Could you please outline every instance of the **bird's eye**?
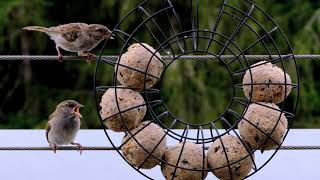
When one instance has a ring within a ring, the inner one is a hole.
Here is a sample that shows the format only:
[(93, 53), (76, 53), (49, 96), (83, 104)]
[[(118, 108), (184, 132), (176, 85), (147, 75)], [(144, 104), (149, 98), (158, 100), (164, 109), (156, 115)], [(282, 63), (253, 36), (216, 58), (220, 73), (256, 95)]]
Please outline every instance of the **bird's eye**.
[(103, 33), (104, 33), (104, 30), (102, 29), (98, 29), (98, 32)]
[(72, 108), (76, 106), (73, 104), (68, 104), (68, 107)]

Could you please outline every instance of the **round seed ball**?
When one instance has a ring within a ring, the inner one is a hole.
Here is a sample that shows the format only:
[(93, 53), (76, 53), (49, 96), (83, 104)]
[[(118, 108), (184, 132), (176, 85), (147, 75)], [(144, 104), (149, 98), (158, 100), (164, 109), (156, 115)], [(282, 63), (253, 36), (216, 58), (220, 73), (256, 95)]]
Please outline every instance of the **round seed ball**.
[[(127, 52), (123, 54), (118, 62), (122, 64), (118, 66), (117, 78), (120, 83), (125, 86), (133, 88), (142, 89), (144, 88), (144, 83), (146, 80), (146, 89), (151, 88), (159, 80), (154, 77), (160, 77), (161, 73), (163, 69), (163, 65), (161, 61), (160, 62), (161, 57), (159, 53), (156, 53), (153, 57), (152, 55), (156, 50), (152, 47), (146, 43), (142, 43), (143, 45), (136, 43), (129, 47)], [(132, 69), (122, 66), (121, 65), (124, 65), (142, 71), (140, 72), (136, 71)], [(146, 70), (149, 75), (145, 77), (144, 73)], [(148, 65), (151, 58), (149, 66)], [(117, 66), (114, 67), (117, 68)]]
[[(278, 106), (274, 104), (270, 103), (259, 103), (263, 105), (255, 104), (250, 104), (245, 114), (243, 119), (239, 122), (238, 126), (240, 133), (241, 137), (255, 149), (268, 150), (277, 148), (279, 146), (278, 144), (282, 143), (284, 135), (286, 131), (288, 124), (287, 120), (283, 113), (282, 114), (277, 110), (280, 110)], [(268, 135), (272, 132), (273, 128), (274, 130), (270, 137), (275, 141), (273, 141), (270, 139), (267, 140), (267, 136), (264, 133)], [(261, 131), (257, 130), (258, 127)]]
[[(207, 169), (207, 161), (205, 157), (204, 158), (205, 162), (203, 167), (203, 150), (201, 146), (190, 142), (186, 142), (184, 146), (184, 147), (178, 166), (179, 167), (190, 169), (197, 170)], [(181, 143), (179, 144), (167, 149), (164, 156), (164, 161), (168, 163), (162, 163), (161, 168), (162, 173), (165, 177), (167, 180), (171, 180), (174, 173), (174, 167), (167, 164), (170, 164), (176, 166), (181, 150), (183, 146), (183, 143)], [(202, 178), (202, 171), (195, 171), (178, 168), (177, 168), (174, 179), (177, 180), (201, 180)], [(207, 171), (206, 170), (204, 173), (204, 179), (207, 175)]]
[[(267, 63), (266, 61), (261, 61), (261, 62), (254, 64), (252, 69), (251, 67), (252, 81), (249, 69), (246, 72), (243, 79), (243, 89), (245, 96), (249, 99), (252, 92), (252, 97), (251, 101), (256, 102), (269, 102), (277, 104), (280, 103), (290, 94), (292, 87), (293, 86), (284, 84), (291, 84), (291, 80), (290, 76), (286, 73), (286, 79), (285, 79), (283, 70), (275, 65), (271, 63)], [(251, 84), (255, 84), (252, 91)], [(258, 64), (265, 63), (261, 65)], [(287, 88), (285, 92), (285, 87)]]
[[(125, 89), (117, 88), (117, 97), (119, 108), (119, 110), (117, 106), (115, 92), (115, 88), (109, 88), (103, 95), (100, 103), (101, 109), (100, 114), (103, 120), (105, 125), (110, 129), (116, 132), (123, 132), (127, 131), (126, 125), (130, 130), (138, 126), (141, 121), (144, 117), (146, 113), (146, 109), (145, 102), (142, 96), (138, 93), (129, 89)], [(120, 109), (121, 112), (124, 111), (126, 112), (121, 113), (123, 120), (123, 122), (121, 118), (120, 114), (118, 114)], [(144, 106), (138, 106), (142, 104)], [(136, 106), (140, 107), (132, 108)], [(134, 109), (128, 110), (130, 108)]]
[[(132, 136), (127, 132), (123, 139), (121, 143), (125, 143), (121, 148), (122, 151), (125, 157), (132, 165), (136, 167), (140, 167), (144, 169), (150, 169), (156, 166), (160, 161), (154, 157), (161, 159), (164, 154), (166, 150), (166, 138), (167, 137), (163, 138), (165, 134), (162, 128), (157, 125), (152, 123), (148, 125), (149, 121), (146, 121), (141, 123), (138, 127), (132, 130), (131, 132), (137, 140), (131, 138)], [(152, 156), (147, 152), (152, 152)], [(139, 141), (140, 145), (136, 142)], [(143, 150), (144, 147), (147, 151)], [(143, 130), (140, 129), (144, 128)], [(140, 132), (137, 131), (141, 130)]]
[[(229, 171), (228, 160), (229, 160), (230, 167), (233, 180), (240, 180), (247, 176), (250, 172), (253, 166), (253, 160), (252, 162), (253, 154), (251, 158), (246, 148), (243, 144), (238, 137), (230, 135), (225, 135), (220, 138), (222, 139), (217, 139), (213, 142), (208, 151), (208, 161), (209, 167), (213, 169), (218, 168), (212, 171), (215, 176), (222, 180), (231, 180), (230, 169)], [(227, 153), (228, 158), (229, 159), (225, 158)], [(223, 147), (223, 146), (225, 147), (225, 153)], [(249, 152), (252, 150), (248, 148)], [(221, 140), (223, 143), (222, 147)]]

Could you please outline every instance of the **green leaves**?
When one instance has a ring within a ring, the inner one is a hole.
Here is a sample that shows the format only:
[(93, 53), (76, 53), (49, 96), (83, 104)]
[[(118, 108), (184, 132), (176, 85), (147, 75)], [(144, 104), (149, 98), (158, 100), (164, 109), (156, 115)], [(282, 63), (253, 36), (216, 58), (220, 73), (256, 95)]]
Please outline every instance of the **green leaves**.
[[(39, 33), (29, 33), (21, 30), (23, 26), (32, 25), (50, 26), (75, 21), (105, 24), (111, 29), (130, 11), (143, 1), (141, 0), (96, 0), (92, 1), (36, 0), (0, 0), (0, 54), (22, 54), (22, 41), (28, 41), (30, 54), (41, 54), (46, 55), (55, 54), (54, 44), (47, 36)], [(83, 128), (99, 128), (99, 123), (92, 96), (92, 81), (95, 67), (81, 62), (66, 62), (58, 65), (37, 62), (31, 63), (32, 71), (32, 80), (25, 85), (23, 64), (11, 64), (11, 70), (19, 72), (14, 75), (0, 76), (0, 85), (11, 82), (19, 82), (19, 89), (14, 91), (14, 95), (22, 99), (17, 106), (25, 108), (12, 112), (0, 110), (1, 118), (5, 117), (7, 123), (0, 122), (0, 127), (7, 128), (41, 128), (57, 103), (62, 100), (74, 98), (87, 105), (84, 111), (87, 120), (83, 123)], [(226, 90), (230, 84), (225, 80), (226, 74), (224, 67), (207, 65), (199, 63), (190, 63), (186, 62), (172, 66), (166, 77), (164, 84), (166, 88), (164, 94), (168, 99), (168, 106), (179, 116), (197, 121), (205, 121), (218, 115), (223, 111), (230, 100)], [(294, 0), (290, 1), (262, 0), (255, 2), (272, 16), (294, 46), (296, 54), (320, 53), (320, 1), (306, 1)], [(300, 61), (299, 65), (301, 76), (301, 94), (298, 112), (298, 127), (320, 127), (320, 77), (318, 73), (320, 66), (318, 62)], [(200, 29), (211, 29), (216, 19), (221, 1), (204, 0), (199, 2)], [(176, 6), (184, 30), (191, 30), (191, 15), (190, 1), (177, 1), (172, 1)], [(245, 27), (235, 39), (240, 48), (248, 47), (257, 36)], [(128, 17), (125, 23), (121, 24), (120, 29), (130, 33), (143, 19), (137, 12)], [(226, 35), (232, 33), (236, 24), (232, 17), (225, 16), (217, 31)], [(108, 69), (104, 67), (99, 70), (100, 85), (111, 85), (113, 69), (110, 65)], [(111, 55), (118, 54), (121, 47), (120, 40), (113, 40), (108, 46), (104, 53)], [(159, 44), (146, 31), (137, 35), (137, 39), (155, 46)], [(166, 13), (156, 18), (162, 29), (170, 29)], [(153, 14), (162, 3), (162, 1), (150, 1), (145, 7)], [(257, 54), (266, 53), (262, 47), (251, 49), (250, 54)], [(7, 93), (1, 96), (8, 96), (12, 86), (0, 86), (1, 91)], [(257, 25), (250, 20), (246, 23), (254, 29), (258, 29)], [(209, 49), (216, 53), (222, 48), (216, 45)], [(257, 21), (267, 24), (261, 15), (256, 15)], [(15, 102), (11, 101), (4, 102), (5, 106), (11, 107)], [(294, 67), (290, 64), (288, 69), (291, 73)], [(172, 36), (172, 32), (165, 31), (166, 35)], [(275, 37), (280, 46), (284, 43)], [(206, 43), (200, 42), (200, 47), (204, 47)], [(173, 26), (177, 28), (177, 23), (173, 20)], [(232, 4), (238, 1), (228, 1)], [(162, 38), (162, 34), (157, 34), (157, 36)], [(216, 39), (223, 41), (222, 37)], [(58, 79), (50, 78), (52, 75)], [(100, 52), (98, 47), (95, 52)], [(194, 6), (192, 13), (195, 13)], [(28, 101), (24, 102), (25, 97)], [(33, 107), (26, 106), (24, 103)]]

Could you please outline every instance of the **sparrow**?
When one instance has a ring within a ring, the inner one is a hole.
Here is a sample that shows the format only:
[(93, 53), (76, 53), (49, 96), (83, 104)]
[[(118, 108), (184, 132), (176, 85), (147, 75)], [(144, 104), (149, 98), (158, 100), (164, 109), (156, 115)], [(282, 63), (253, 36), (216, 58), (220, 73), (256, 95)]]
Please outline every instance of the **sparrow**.
[(77, 52), (78, 56), (82, 56), (87, 57), (87, 62), (89, 62), (97, 56), (88, 52), (92, 50), (92, 49), (96, 47), (99, 43), (105, 39), (115, 39), (111, 36), (112, 32), (106, 26), (98, 24), (73, 23), (61, 25), (54, 27), (49, 27), (49, 28), (37, 26), (28, 26), (21, 29), (32, 31), (37, 31), (46, 33), (56, 44), (56, 48), (58, 55), (58, 59), (60, 62), (64, 59), (60, 51), (60, 48), (70, 52)]
[(80, 123), (80, 118), (82, 118), (82, 115), (80, 113), (80, 108), (85, 106), (73, 100), (67, 100), (58, 104), (55, 110), (49, 117), (49, 119), (46, 128), (46, 138), (49, 144), (52, 148), (55, 154), (59, 145), (66, 145), (70, 144), (72, 145), (76, 145), (81, 155), (82, 151), (82, 147), (79, 143), (75, 143), (74, 140), (80, 127), (81, 121)]

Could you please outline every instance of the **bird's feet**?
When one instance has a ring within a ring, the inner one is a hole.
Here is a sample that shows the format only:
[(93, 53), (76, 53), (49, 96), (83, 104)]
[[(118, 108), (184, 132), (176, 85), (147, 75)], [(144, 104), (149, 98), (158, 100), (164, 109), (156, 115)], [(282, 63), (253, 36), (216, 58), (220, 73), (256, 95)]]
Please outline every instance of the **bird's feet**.
[(50, 144), (50, 146), (54, 152), (55, 154), (56, 152), (58, 148), (59, 147), (55, 144)]
[(80, 151), (80, 156), (82, 154), (83, 148), (81, 144), (77, 143), (71, 142), (71, 145), (76, 145), (78, 148), (79, 153)]
[(92, 60), (96, 59), (97, 56), (94, 54), (87, 52), (79, 52), (78, 55), (84, 57), (86, 57), (86, 61), (87, 63), (91, 63)]
[(56, 59), (60, 62), (64, 61), (63, 60), (63, 58), (62, 54), (58, 54), (58, 59)]
[(56, 46), (56, 48), (58, 55), (58, 59), (56, 59), (60, 62), (62, 62), (63, 58), (62, 52), (61, 54), (59, 47), (60, 48), (57, 44)]
[(87, 58), (86, 62), (90, 63), (91, 61), (97, 58), (97, 56), (96, 55), (91, 53), (87, 53)]

